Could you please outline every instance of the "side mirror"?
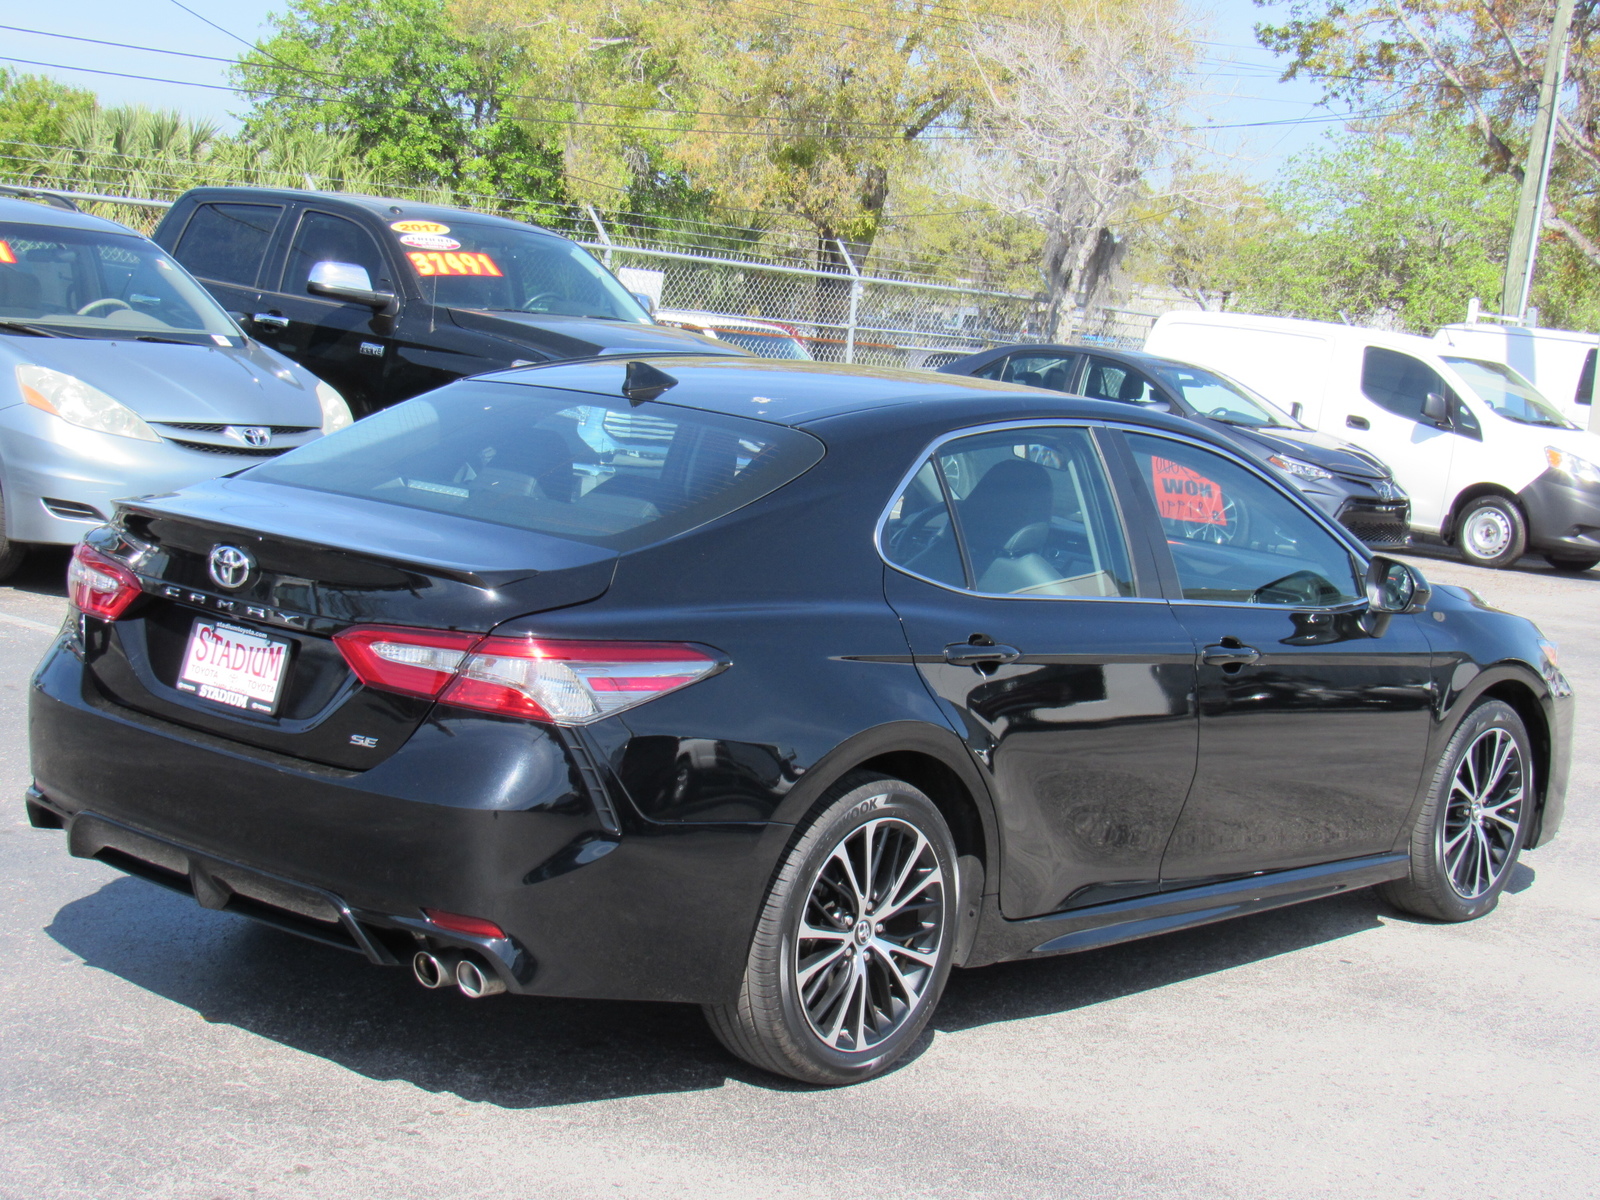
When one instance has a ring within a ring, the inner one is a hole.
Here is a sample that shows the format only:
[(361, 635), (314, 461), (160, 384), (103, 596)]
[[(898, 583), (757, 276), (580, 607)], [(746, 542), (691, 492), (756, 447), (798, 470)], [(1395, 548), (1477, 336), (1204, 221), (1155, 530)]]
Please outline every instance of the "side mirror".
[(1295, 401), (1290, 404), (1290, 415), (1297, 421), (1303, 422), (1304, 406), (1302, 402)]
[(308, 276), (307, 289), (309, 293), (360, 304), (376, 309), (387, 309), (395, 302), (394, 293), (373, 290), (370, 276), (364, 267), (356, 264), (333, 261), (322, 261), (313, 265)]
[(1442, 426), (1448, 424), (1449, 416), (1449, 406), (1444, 396), (1436, 392), (1429, 392), (1425, 397), (1422, 412), (1423, 417), (1435, 424)]
[(1382, 614), (1403, 614), (1421, 611), (1431, 598), (1431, 587), (1416, 569), (1407, 564), (1383, 555), (1375, 555), (1370, 560), (1366, 572), (1365, 587), (1370, 612)]
[(657, 310), (657, 306), (655, 301), (648, 293), (642, 292), (632, 292), (631, 294), (640, 304), (650, 316), (654, 317)]
[(1144, 409), (1165, 413), (1171, 413), (1175, 411), (1171, 402), (1165, 398), (1158, 396), (1153, 396), (1150, 400), (1141, 405)]

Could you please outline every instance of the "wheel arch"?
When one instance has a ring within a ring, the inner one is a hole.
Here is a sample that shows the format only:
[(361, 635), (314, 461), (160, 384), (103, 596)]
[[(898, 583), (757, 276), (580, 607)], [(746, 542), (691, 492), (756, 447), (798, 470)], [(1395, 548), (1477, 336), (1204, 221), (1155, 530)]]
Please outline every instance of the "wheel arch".
[(1517, 678), (1508, 678), (1495, 683), (1484, 689), (1471, 703), (1472, 708), (1487, 699), (1498, 700), (1510, 706), (1522, 720), (1534, 752), (1535, 806), (1534, 818), (1524, 837), (1524, 846), (1535, 847), (1539, 842), (1550, 782), (1550, 771), (1553, 751), (1550, 725), (1543, 706), (1533, 688)]

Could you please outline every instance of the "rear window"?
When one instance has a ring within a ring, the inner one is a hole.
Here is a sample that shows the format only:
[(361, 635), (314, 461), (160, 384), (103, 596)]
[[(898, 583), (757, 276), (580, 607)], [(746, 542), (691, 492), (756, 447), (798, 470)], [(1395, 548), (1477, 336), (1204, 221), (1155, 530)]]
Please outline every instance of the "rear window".
[(781, 426), (651, 401), (635, 407), (624, 399), (516, 384), (473, 381), (452, 385), (383, 411), (248, 472), (248, 478), (456, 515), (622, 550), (665, 539), (736, 510), (795, 478), (823, 456), (822, 444), (809, 435)]

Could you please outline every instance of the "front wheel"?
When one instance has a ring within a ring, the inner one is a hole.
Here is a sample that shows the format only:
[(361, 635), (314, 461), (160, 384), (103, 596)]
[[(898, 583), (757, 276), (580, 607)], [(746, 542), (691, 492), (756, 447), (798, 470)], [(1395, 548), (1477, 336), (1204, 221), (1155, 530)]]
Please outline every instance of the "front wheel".
[(1474, 565), (1497, 569), (1512, 565), (1525, 553), (1527, 546), (1527, 530), (1526, 521), (1518, 505), (1508, 498), (1496, 495), (1486, 495), (1473, 500), (1463, 509), (1457, 527), (1456, 542), (1464, 557)]
[(739, 996), (733, 1004), (705, 1006), (707, 1021), (725, 1048), (754, 1066), (810, 1084), (838, 1085), (862, 1081), (886, 1070), (905, 1054), (924, 1029), (943, 990), (951, 963), (957, 898), (955, 851), (947, 825), (926, 795), (899, 780), (858, 773), (846, 777), (790, 849), (772, 885), (756, 927)]
[(0, 494), (0, 581), (7, 579), (14, 574), (27, 556), (29, 546), (9, 539), (5, 534), (5, 516), (4, 497)]
[(1486, 700), (1469, 712), (1448, 744), (1438, 766), (1411, 840), (1409, 877), (1379, 886), (1380, 894), (1403, 911), (1443, 921), (1465, 921), (1484, 915), (1495, 907), (1516, 862), (1535, 801), (1532, 751), (1524, 724), (1513, 708), (1500, 701)]

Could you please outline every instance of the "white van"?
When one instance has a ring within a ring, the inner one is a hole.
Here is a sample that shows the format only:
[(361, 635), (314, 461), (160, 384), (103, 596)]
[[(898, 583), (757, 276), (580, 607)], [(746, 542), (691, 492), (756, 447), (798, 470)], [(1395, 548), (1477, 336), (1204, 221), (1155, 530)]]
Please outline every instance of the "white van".
[(1146, 343), (1146, 351), (1193, 362), (1233, 376), (1315, 428), (1358, 444), (1387, 462), (1412, 499), (1412, 528), (1452, 540), (1470, 562), (1493, 567), (1509, 566), (1531, 548), (1560, 570), (1586, 570), (1600, 562), (1600, 438), (1573, 425), (1514, 370), (1492, 358), (1464, 354), (1421, 337), (1304, 320), (1205, 312), (1167, 314), (1158, 320)]
[(1593, 406), (1597, 353), (1600, 349), (1600, 337), (1595, 334), (1468, 321), (1442, 327), (1435, 335), (1439, 354), (1461, 354), (1504, 362), (1529, 381), (1571, 421), (1585, 428), (1593, 428)]

